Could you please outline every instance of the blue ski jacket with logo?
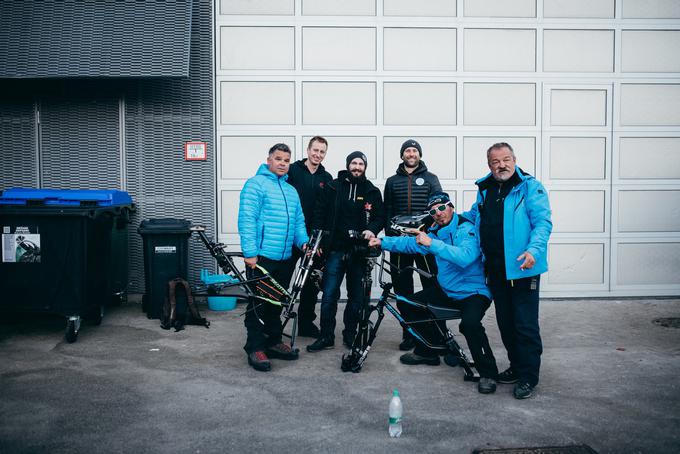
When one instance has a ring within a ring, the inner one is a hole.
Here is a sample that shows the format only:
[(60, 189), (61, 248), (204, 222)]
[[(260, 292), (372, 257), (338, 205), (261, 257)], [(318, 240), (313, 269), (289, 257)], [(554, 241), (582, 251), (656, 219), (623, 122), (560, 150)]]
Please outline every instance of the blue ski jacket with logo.
[(262, 164), (257, 171), (256, 175), (247, 180), (240, 194), (240, 202), (238, 220), (241, 247), (244, 257), (262, 256), (277, 261), (285, 260), (291, 257), (293, 244), (300, 248), (308, 241), (308, 237), (305, 226), (305, 221), (298, 194), (295, 188), (287, 183), (287, 175), (279, 176), (271, 172), (266, 164)]

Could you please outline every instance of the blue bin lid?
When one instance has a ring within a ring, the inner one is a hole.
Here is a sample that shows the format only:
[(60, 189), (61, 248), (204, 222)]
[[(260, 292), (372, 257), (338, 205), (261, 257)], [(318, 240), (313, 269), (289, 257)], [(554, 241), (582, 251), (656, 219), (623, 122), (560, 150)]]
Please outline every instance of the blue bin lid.
[(56, 189), (11, 188), (3, 191), (0, 195), (0, 205), (35, 205), (58, 206), (91, 206), (104, 207), (126, 205), (132, 205), (132, 199), (127, 192), (116, 190), (78, 190)]

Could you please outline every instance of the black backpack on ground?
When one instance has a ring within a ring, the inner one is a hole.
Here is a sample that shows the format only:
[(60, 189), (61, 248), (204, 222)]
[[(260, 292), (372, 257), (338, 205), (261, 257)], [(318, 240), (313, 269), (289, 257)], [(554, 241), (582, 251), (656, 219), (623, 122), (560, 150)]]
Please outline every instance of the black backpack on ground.
[[(173, 279), (168, 282), (168, 291), (166, 296), (160, 323), (161, 328), (166, 329), (174, 328), (176, 332), (183, 330), (185, 325), (200, 325), (209, 328), (210, 322), (201, 316), (195, 304), (188, 281), (178, 277)], [(179, 292), (184, 292), (186, 299), (186, 305), (181, 305), (178, 311), (177, 297), (179, 285)]]

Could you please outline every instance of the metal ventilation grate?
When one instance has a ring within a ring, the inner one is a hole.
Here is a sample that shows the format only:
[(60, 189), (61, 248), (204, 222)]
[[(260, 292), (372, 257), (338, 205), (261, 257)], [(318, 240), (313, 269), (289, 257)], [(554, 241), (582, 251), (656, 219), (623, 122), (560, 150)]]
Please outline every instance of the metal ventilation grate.
[(135, 0), (102, 0), (92, 1), (70, 0), (3, 0), (0, 4), (0, 78), (93, 77), (188, 77), (189, 53), (191, 36), (192, 0), (141, 1)]

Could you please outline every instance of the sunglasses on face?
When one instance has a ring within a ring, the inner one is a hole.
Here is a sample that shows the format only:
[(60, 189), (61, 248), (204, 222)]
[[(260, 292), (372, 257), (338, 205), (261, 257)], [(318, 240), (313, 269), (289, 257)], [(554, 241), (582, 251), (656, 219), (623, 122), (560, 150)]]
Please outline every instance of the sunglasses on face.
[(448, 203), (440, 205), (437, 208), (429, 210), (428, 212), (430, 216), (435, 216), (439, 210), (440, 213), (441, 212), (445, 211), (449, 205), (450, 206), (453, 207), (453, 206), (450, 201)]

